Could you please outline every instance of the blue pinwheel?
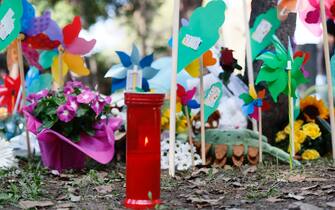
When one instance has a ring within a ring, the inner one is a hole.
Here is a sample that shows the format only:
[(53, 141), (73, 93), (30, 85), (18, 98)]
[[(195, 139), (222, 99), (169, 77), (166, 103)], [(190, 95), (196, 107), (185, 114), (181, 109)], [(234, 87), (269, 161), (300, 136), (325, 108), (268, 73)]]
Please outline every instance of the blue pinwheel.
[(125, 88), (126, 86), (127, 70), (133, 70), (137, 65), (137, 69), (142, 71), (142, 77), (143, 75), (142, 84), (142, 89), (145, 91), (149, 91), (149, 85), (148, 80), (152, 79), (158, 72), (159, 70), (152, 67), (151, 65), (154, 60), (153, 54), (148, 55), (140, 59), (140, 54), (138, 49), (134, 44), (132, 51), (130, 56), (124, 52), (120, 51), (116, 51), (116, 55), (117, 54), (121, 62), (122, 63), (114, 66), (106, 73), (105, 78), (112, 78), (112, 92), (116, 92), (114, 91)]
[(50, 89), (52, 85), (52, 78), (51, 74), (47, 73), (41, 74), (40, 73), (38, 69), (34, 67), (31, 67), (28, 72), (26, 78), (26, 87), (27, 93), (28, 95), (34, 93), (36, 93), (44, 89)]

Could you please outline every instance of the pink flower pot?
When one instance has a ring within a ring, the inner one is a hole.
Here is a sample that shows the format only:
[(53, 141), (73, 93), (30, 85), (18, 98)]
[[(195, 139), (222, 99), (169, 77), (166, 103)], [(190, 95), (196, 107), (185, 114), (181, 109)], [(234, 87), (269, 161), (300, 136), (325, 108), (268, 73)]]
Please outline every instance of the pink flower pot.
[(44, 166), (52, 170), (56, 170), (61, 171), (67, 169), (81, 169), (85, 167), (85, 160), (87, 156), (102, 164), (107, 164), (113, 159), (114, 153), (114, 131), (122, 124), (122, 120), (118, 118), (111, 118), (97, 130), (95, 136), (83, 135), (80, 136), (80, 141), (76, 143), (64, 136), (50, 129), (45, 129), (40, 132), (37, 131), (41, 124), (37, 119), (28, 112), (24, 112), (27, 122), (27, 126), (28, 130), (36, 135), (39, 142), (42, 159)]

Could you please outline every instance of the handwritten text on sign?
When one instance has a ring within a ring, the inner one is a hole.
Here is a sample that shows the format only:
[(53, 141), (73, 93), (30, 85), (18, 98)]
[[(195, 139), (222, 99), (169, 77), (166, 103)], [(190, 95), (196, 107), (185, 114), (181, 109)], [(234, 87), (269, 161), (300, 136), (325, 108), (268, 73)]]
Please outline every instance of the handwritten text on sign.
[(184, 45), (194, 50), (198, 50), (199, 47), (202, 41), (199, 37), (195, 37), (188, 34), (186, 34), (186, 35), (182, 41), (183, 45)]
[(14, 18), (13, 20), (14, 13), (12, 9), (10, 7), (9, 9), (3, 18), (0, 22), (0, 38), (1, 40), (5, 40), (14, 29)]

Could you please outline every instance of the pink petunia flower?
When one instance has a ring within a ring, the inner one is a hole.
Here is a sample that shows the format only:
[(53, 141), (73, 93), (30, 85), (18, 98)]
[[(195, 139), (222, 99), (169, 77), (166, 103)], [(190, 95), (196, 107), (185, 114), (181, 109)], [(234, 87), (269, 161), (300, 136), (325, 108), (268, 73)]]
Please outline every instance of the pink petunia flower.
[(57, 115), (60, 120), (67, 123), (68, 122), (69, 122), (75, 117), (76, 113), (76, 111), (70, 106), (66, 104), (59, 106), (57, 110)]
[(89, 104), (96, 96), (97, 95), (93, 92), (89, 90), (84, 90), (82, 93), (77, 96), (77, 101), (78, 103)]
[(77, 98), (76, 96), (69, 95), (68, 97), (67, 95), (67, 100), (66, 105), (70, 106), (72, 108), (76, 111), (78, 109), (78, 105)]
[(93, 109), (96, 114), (97, 115), (98, 115), (103, 111), (104, 107), (106, 104), (105, 100), (99, 100), (99, 97), (96, 97), (93, 101), (91, 105), (90, 105), (92, 109)]

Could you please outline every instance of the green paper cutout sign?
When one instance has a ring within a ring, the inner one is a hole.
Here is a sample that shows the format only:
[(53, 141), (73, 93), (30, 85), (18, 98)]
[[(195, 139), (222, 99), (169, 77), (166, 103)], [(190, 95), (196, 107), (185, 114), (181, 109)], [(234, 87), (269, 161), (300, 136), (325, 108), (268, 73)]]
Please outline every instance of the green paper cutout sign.
[(204, 110), (204, 119), (206, 123), (210, 115), (212, 115), (217, 109), (219, 107), (220, 101), (223, 95), (223, 91), (222, 90), (223, 86), (221, 82), (216, 82), (218, 83), (214, 83), (206, 92), (206, 95), (204, 105), (205, 103)]
[(198, 58), (216, 44), (216, 43), (219, 38), (219, 29), (222, 25), (225, 19), (225, 12), (226, 4), (221, 0), (213, 0), (208, 3), (205, 7), (200, 7), (195, 10), (192, 14), (190, 18), (189, 25), (185, 26), (181, 28), (179, 36), (178, 51), (178, 73), (187, 66), (193, 61)]
[(272, 40), (272, 36), (275, 34), (281, 23), (279, 19), (277, 17), (277, 8), (273, 8), (267, 11), (267, 12), (260, 15), (256, 18), (253, 28), (251, 28), (250, 33), (251, 44), (252, 52), (252, 56), (253, 60), (267, 47), (271, 44)]
[(0, 50), (3, 50), (11, 44), (18, 36), (20, 32), (21, 28), (21, 18), (23, 14), (22, 1), (20, 0), (4, 0), (2, 4), (0, 4), (0, 26), (1, 24), (0, 31)]

